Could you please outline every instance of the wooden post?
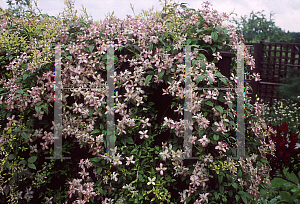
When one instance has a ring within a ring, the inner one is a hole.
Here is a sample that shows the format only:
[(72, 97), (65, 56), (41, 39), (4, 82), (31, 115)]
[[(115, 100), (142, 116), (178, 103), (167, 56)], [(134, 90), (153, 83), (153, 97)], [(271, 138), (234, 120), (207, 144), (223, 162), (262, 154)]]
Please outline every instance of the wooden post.
[[(260, 43), (255, 43), (253, 44), (254, 48), (254, 56), (253, 56), (255, 60), (255, 69), (253, 71), (257, 73), (261, 73), (261, 65), (263, 54), (263, 47), (264, 41), (260, 41)], [(258, 83), (260, 82), (255, 82), (255, 80), (253, 79), (251, 79), (250, 85), (253, 90), (253, 94), (251, 94), (252, 103), (254, 104), (256, 100), (256, 93), (258, 98), (259, 97), (261, 96), (258, 93), (258, 87), (259, 89)]]

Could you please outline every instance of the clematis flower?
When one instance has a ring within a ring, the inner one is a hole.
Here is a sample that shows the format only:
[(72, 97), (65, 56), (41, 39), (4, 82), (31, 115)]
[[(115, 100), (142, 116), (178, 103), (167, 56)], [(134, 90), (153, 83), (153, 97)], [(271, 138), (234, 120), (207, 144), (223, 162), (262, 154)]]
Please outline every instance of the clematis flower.
[(206, 135), (204, 135), (203, 138), (202, 138), (198, 140), (202, 145), (204, 148), (209, 142), (210, 144), (210, 140), (206, 138)]
[(161, 163), (160, 162), (160, 167), (156, 167), (156, 170), (160, 171), (160, 175), (163, 175), (163, 171), (167, 170), (167, 168), (162, 166), (164, 165)]
[(153, 177), (152, 180), (149, 176), (148, 178), (149, 182), (148, 181), (147, 185), (153, 184), (151, 185), (155, 185), (155, 182), (154, 182), (156, 179), (156, 177)]
[(222, 151), (226, 152), (226, 149), (225, 149), (227, 146), (228, 145), (222, 142), (218, 142), (218, 146), (215, 147), (215, 149), (218, 149)]
[(143, 131), (145, 132), (140, 131), (138, 132), (142, 135), (140, 135), (140, 139), (143, 139), (144, 137), (148, 139), (149, 137), (147, 134), (148, 130)]

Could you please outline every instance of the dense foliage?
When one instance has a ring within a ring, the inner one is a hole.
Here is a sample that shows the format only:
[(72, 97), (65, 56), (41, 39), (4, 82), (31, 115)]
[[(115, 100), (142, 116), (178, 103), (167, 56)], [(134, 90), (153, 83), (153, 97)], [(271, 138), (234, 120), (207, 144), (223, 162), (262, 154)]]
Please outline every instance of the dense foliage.
[[(274, 144), (265, 144), (265, 138), (274, 130), (268, 129), (264, 121), (260, 116), (264, 109), (260, 103), (251, 105), (246, 95), (245, 100), (246, 158), (228, 158), (233, 154), (229, 149), (235, 147), (236, 97), (233, 90), (220, 91), (216, 89), (208, 91), (199, 89), (192, 91), (192, 103), (187, 104), (193, 115), (193, 123), (187, 125), (193, 132), (189, 142), (193, 144), (193, 149), (183, 149), (185, 121), (183, 119), (183, 102), (188, 90), (184, 90), (185, 68), (183, 64), (186, 60), (184, 45), (192, 45), (192, 87), (235, 87), (237, 67), (235, 62), (230, 79), (222, 75), (215, 65), (222, 57), (219, 51), (230, 51), (236, 53), (238, 45), (245, 46), (235, 33), (234, 27), (223, 27), (222, 21), (229, 16), (209, 10), (209, 2), (204, 2), (202, 10), (187, 9), (184, 4), (168, 4), (163, 15), (159, 12), (143, 18), (129, 16), (123, 21), (111, 16), (101, 22), (93, 22), (70, 15), (70, 19), (50, 19), (46, 16), (28, 16), (16, 19), (11, 16), (3, 17), (0, 25), (2, 36), (1, 40), (14, 50), (18, 47), (19, 35), (23, 35), (26, 41), (20, 55), (12, 56), (5, 68), (11, 71), (11, 75), (1, 81), (0, 95), (1, 115), (1, 176), (1, 186), (4, 197), (1, 201), (17, 202), (17, 199), (28, 202), (34, 199), (43, 202), (52, 198), (54, 202), (93, 203), (121, 203), (125, 201), (132, 203), (190, 203), (257, 203), (270, 184), (269, 175), (270, 169), (265, 156), (274, 149)], [(53, 80), (54, 52), (47, 49), (59, 42), (62, 47), (62, 83), (64, 87), (102, 87), (107, 80), (107, 48), (112, 43), (115, 53), (115, 86), (116, 116), (115, 121), (117, 128), (114, 155), (105, 155), (106, 116), (113, 110), (106, 109), (105, 90), (84, 90), (74, 89), (64, 90), (62, 99), (63, 119), (63, 155), (72, 157), (72, 161), (52, 160), (45, 160), (45, 156), (53, 155), (53, 107), (54, 99)], [(255, 64), (245, 48), (245, 70), (253, 69)], [(201, 158), (197, 161), (183, 159), (186, 152)], [(209, 63), (206, 56), (209, 52), (215, 58)], [(61, 189), (53, 191), (49, 187), (57, 187), (59, 179)], [(182, 12), (176, 11), (177, 6), (183, 8)], [(12, 21), (16, 30), (12, 29)]]
[[(242, 34), (243, 37), (246, 43), (256, 43), (260, 41), (261, 40), (263, 40), (267, 42), (279, 42), (294, 43), (294, 39), (292, 33), (289, 32), (287, 33), (277, 26), (275, 26), (275, 23), (272, 18), (272, 13), (270, 13), (270, 20), (267, 20), (264, 15), (263, 12), (257, 12), (255, 13), (252, 11), (249, 18), (247, 20), (247, 16), (243, 16), (239, 19), (232, 18), (234, 19), (230, 21), (233, 22), (237, 25), (237, 32), (241, 34)], [(261, 14), (261, 17), (260, 17), (256, 14)]]

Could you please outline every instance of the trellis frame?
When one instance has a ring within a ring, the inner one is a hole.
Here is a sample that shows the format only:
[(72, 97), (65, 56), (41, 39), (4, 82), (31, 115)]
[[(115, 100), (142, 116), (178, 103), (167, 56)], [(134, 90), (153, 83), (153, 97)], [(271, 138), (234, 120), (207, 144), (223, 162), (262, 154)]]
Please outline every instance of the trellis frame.
[[(245, 135), (244, 112), (245, 91), (244, 82), (244, 51), (242, 45), (238, 45), (237, 73), (238, 81), (238, 88), (212, 88), (220, 90), (233, 89), (237, 89), (238, 98), (237, 99), (237, 119), (238, 123), (237, 142), (237, 149), (233, 148), (233, 152), (236, 152), (236, 158), (241, 158), (245, 159)], [(54, 86), (55, 91), (55, 95), (57, 95), (57, 101), (54, 97), (55, 102), (54, 107), (54, 157), (46, 157), (46, 159), (72, 159), (69, 157), (62, 157), (62, 111), (61, 113), (62, 100), (61, 88), (63, 89), (61, 82), (61, 47), (58, 43), (55, 48), (55, 82), (56, 86)], [(112, 46), (108, 47), (107, 68), (107, 87), (109, 91), (107, 95), (107, 99), (112, 99), (110, 96), (114, 95), (115, 88), (114, 81), (110, 76), (114, 76), (113, 66), (114, 52)], [(107, 146), (108, 152), (107, 157), (110, 158), (110, 156), (114, 157), (114, 152), (112, 151), (115, 146), (114, 140), (115, 136), (114, 111), (111, 115), (107, 113)], [(198, 47), (198, 45), (186, 45), (186, 68), (185, 73), (192, 76), (191, 73), (191, 60), (190, 56), (191, 52), (191, 46), (195, 46)], [(184, 147), (192, 148), (192, 144), (188, 142), (190, 137), (192, 134), (190, 129), (185, 128), (184, 139)], [(185, 77), (185, 87), (186, 93), (191, 93), (191, 77)], [(184, 120), (188, 122), (192, 122), (191, 117), (191, 112), (184, 109)], [(188, 98), (185, 97), (185, 103), (184, 107), (186, 107), (187, 102), (191, 99), (192, 94), (187, 94)], [(186, 154), (184, 159), (201, 159), (198, 157), (192, 157), (188, 154)], [(107, 110), (113, 107), (113, 100), (107, 103), (108, 105)], [(85, 88), (80, 87), (76, 88), (67, 88), (70, 89), (96, 89), (94, 88)], [(212, 89), (210, 88), (195, 88), (198, 89)]]

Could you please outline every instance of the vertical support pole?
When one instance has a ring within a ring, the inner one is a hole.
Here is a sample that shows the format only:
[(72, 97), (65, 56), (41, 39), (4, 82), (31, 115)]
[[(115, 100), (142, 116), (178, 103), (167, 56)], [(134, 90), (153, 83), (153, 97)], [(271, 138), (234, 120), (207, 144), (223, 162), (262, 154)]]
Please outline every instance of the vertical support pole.
[[(185, 72), (185, 95), (184, 114), (184, 120), (185, 124), (184, 133), (184, 148), (186, 152), (185, 159), (191, 158), (192, 152), (192, 144), (189, 140), (192, 135), (192, 131), (189, 127), (189, 124), (193, 124), (192, 120), (191, 105), (191, 98), (192, 94), (191, 83), (191, 58), (190, 53), (191, 55), (191, 45), (187, 45), (186, 48), (186, 52), (185, 63), (186, 67)], [(188, 103), (190, 104), (188, 107)]]
[(237, 75), (238, 79), (237, 84), (238, 84), (237, 93), (237, 123), (238, 128), (237, 137), (237, 157), (245, 159), (245, 132), (244, 111), (245, 106), (244, 102), (245, 100), (244, 79), (244, 48), (242, 45), (238, 45), (238, 49), (237, 68)]
[[(244, 48), (242, 45), (238, 45), (237, 50), (238, 48), (237, 65), (237, 78), (238, 76), (237, 83), (237, 129), (238, 127), (237, 134), (237, 154), (235, 158), (241, 159), (239, 158), (245, 159), (245, 131), (244, 110), (245, 106), (244, 103), (245, 99), (244, 80)], [(234, 158), (230, 156), (229, 158)], [(233, 150), (235, 150), (234, 147)]]
[[(62, 154), (62, 108), (61, 83), (61, 47), (59, 43), (55, 48), (55, 82), (54, 89), (55, 87), (54, 104), (54, 157), (45, 157), (45, 159), (71, 159), (71, 157), (63, 157)], [(56, 95), (56, 99), (55, 101), (55, 97)]]
[(115, 132), (114, 111), (114, 98), (111, 97), (114, 96), (115, 87), (114, 84), (114, 48), (110, 45), (107, 50), (107, 88), (106, 86), (107, 94), (107, 134), (106, 138), (107, 142), (107, 150), (108, 158), (112, 159), (114, 156), (115, 140)]

